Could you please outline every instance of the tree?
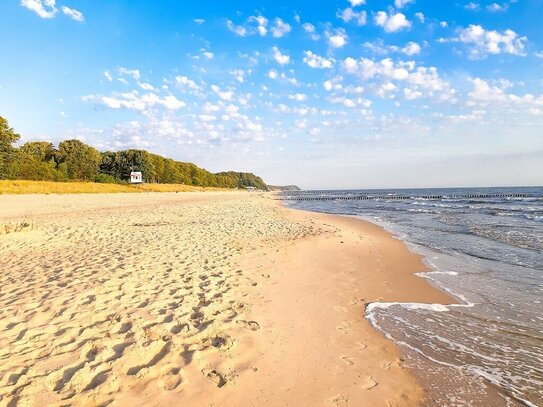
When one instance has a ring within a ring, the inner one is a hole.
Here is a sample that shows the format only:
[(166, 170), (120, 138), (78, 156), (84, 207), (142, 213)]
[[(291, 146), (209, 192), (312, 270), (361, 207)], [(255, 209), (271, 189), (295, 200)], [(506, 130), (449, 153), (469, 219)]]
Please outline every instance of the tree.
[(15, 179), (34, 180), (67, 181), (68, 177), (63, 166), (57, 166), (53, 159), (47, 161), (41, 160), (38, 156), (24, 152), (21, 148), (15, 151), (15, 160), (11, 163), (9, 177)]
[(0, 116), (0, 179), (55, 180), (53, 181), (82, 180), (101, 182), (111, 182), (128, 181), (131, 171), (142, 171), (145, 182), (174, 183), (199, 186), (238, 187), (252, 186), (264, 190), (268, 188), (261, 178), (250, 173), (226, 172), (214, 174), (191, 163), (175, 161), (143, 150), (130, 149), (122, 151), (102, 153), (78, 140), (69, 140), (61, 142), (57, 151), (51, 142), (28, 142), (18, 149), (12, 145), (20, 140), (20, 136), (8, 124), (7, 120)]
[(9, 125), (7, 120), (0, 115), (0, 179), (4, 179), (9, 177), (9, 168), (11, 163), (15, 157), (15, 150), (13, 144), (17, 142), (20, 138), (20, 135), (13, 130)]
[(60, 143), (57, 154), (57, 161), (59, 165), (64, 164), (68, 175), (70, 179), (81, 180), (94, 180), (99, 171), (99, 166), (102, 160), (100, 152), (92, 147), (85, 144), (78, 140), (68, 140)]
[(26, 154), (30, 155), (41, 161), (47, 162), (55, 159), (56, 151), (53, 144), (49, 142), (43, 142), (37, 141), (35, 142), (27, 142), (21, 147), (21, 151)]

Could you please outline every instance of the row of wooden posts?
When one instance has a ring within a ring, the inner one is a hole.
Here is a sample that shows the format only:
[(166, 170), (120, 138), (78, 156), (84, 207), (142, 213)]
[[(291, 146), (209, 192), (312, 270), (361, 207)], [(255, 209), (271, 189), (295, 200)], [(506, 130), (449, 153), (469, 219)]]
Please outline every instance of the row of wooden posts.
[(460, 195), (456, 196), (442, 195), (419, 195), (415, 196), (395, 195), (373, 195), (329, 196), (284, 196), (280, 199), (295, 201), (322, 200), (326, 201), (335, 200), (413, 200), (422, 199), (431, 200), (454, 199), (479, 199), (502, 198), (528, 198), (532, 196), (525, 194), (475, 194), (471, 195)]

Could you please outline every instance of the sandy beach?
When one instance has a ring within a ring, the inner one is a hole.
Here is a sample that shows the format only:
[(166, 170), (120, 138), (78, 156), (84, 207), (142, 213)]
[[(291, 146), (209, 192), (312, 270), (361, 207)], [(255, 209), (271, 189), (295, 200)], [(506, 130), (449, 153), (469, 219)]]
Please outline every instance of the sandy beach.
[(410, 371), (404, 367), (397, 347), (371, 326), (364, 316), (365, 305), (374, 301), (449, 303), (453, 300), (412, 273), (426, 270), (421, 258), (380, 227), (355, 219), (286, 209), (269, 194), (205, 192), (195, 193), (0, 196), (0, 406), (176, 406), (418, 406), (425, 392)]

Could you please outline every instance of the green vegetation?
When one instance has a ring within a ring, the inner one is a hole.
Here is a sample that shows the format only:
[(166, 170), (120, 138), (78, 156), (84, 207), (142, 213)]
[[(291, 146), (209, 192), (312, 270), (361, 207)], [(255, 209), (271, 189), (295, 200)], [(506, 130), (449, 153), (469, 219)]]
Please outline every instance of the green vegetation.
[(225, 188), (248, 187), (264, 190), (269, 189), (263, 180), (251, 173), (223, 172), (215, 174), (198, 167), (192, 163), (180, 162), (141, 150), (132, 149), (114, 152), (107, 151), (102, 153), (78, 140), (70, 140), (62, 141), (57, 148), (50, 142), (28, 142), (20, 147), (13, 146), (21, 137), (8, 124), (7, 120), (0, 116), (0, 179), (13, 180), (57, 181), (89, 181), (99, 183), (127, 183), (132, 171), (142, 171), (145, 183), (180, 184), (192, 186)]
[(259, 177), (251, 173), (233, 172), (222, 172), (215, 175), (225, 177), (234, 181), (236, 186), (245, 188), (249, 187), (253, 187), (257, 189), (264, 190), (268, 190), (268, 187), (263, 180)]

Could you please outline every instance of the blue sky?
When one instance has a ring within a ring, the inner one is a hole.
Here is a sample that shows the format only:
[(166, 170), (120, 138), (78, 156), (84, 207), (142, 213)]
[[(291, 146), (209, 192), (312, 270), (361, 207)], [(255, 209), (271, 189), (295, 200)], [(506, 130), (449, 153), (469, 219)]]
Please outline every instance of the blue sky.
[(0, 3), (0, 38), (3, 58), (0, 67), (0, 112), (23, 137), (22, 141), (78, 138), (102, 150), (141, 148), (179, 160), (191, 161), (212, 171), (235, 170), (256, 172), (271, 184), (296, 184), (308, 188), (357, 188), (510, 185), (543, 185), (543, 0), (460, 1), (403, 0), (223, 1), (5, 0)]

